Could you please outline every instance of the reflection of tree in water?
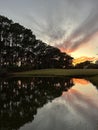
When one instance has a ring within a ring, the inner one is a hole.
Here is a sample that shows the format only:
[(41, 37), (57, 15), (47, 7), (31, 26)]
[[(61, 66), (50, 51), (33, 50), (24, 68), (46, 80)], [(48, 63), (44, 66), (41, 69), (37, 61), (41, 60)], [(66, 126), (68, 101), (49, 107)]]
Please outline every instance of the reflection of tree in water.
[(25, 81), (24, 79), (18, 80), (20, 79), (12, 79), (0, 82), (0, 128), (2, 129), (6, 128), (8, 130), (17, 129), (21, 126), (28, 122), (33, 120), (35, 115), (37, 114), (37, 109), (41, 107), (48, 102), (53, 100), (54, 98), (59, 97), (62, 93), (62, 91), (66, 91), (71, 87), (73, 86), (73, 83), (71, 79), (69, 78), (35, 78), (29, 79), (29, 78)]

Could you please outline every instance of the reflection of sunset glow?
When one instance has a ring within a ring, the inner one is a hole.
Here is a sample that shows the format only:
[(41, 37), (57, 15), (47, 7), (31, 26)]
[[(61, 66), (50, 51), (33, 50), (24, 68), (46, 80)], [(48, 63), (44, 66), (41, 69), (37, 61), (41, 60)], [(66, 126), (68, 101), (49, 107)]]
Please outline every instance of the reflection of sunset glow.
[[(98, 92), (96, 88), (89, 82), (84, 79), (78, 79), (74, 78), (73, 80), (75, 84), (74, 86), (67, 91), (63, 92), (61, 97), (59, 97), (55, 99), (50, 103), (47, 103), (43, 108), (39, 109), (38, 110), (37, 114), (32, 124), (29, 125), (32, 126), (32, 129), (36, 130), (36, 126), (38, 125), (39, 126), (37, 130), (40, 129), (44, 130), (42, 129), (46, 128), (49, 129), (53, 129), (58, 130), (65, 129), (69, 130), (69, 128), (73, 129), (74, 130), (97, 130), (98, 126)], [(24, 126), (22, 130), (29, 128), (29, 126), (28, 124)], [(43, 123), (46, 119), (47, 123)], [(55, 123), (55, 127), (54, 125)]]
[(64, 92), (63, 95), (67, 95), (67, 96), (71, 94), (75, 94), (76, 92), (79, 93), (80, 93), (88, 97), (93, 97), (94, 94), (96, 98), (96, 95), (98, 95), (98, 92), (94, 86), (88, 81), (84, 79), (74, 78), (73, 79), (73, 83), (75, 84), (72, 88), (67, 91), (69, 92)]
[(73, 78), (73, 81), (75, 85), (70, 89), (66, 92), (64, 92), (63, 91), (62, 96), (67, 97), (68, 101), (69, 100), (73, 100), (73, 98), (71, 99), (72, 95), (75, 95), (75, 98), (77, 95), (79, 99), (80, 95), (84, 96), (84, 97), (92, 99), (91, 98), (93, 99), (94, 98), (93, 102), (94, 100), (96, 103), (96, 97), (98, 97), (98, 92), (94, 86), (88, 81), (84, 79)]
[[(85, 104), (85, 106), (88, 105), (89, 105), (89, 107), (95, 108), (95, 106), (98, 110), (98, 104), (96, 102), (96, 97), (98, 100), (98, 92), (97, 91), (92, 89), (93, 91), (93, 95), (88, 95), (88, 93), (84, 93), (82, 90), (82, 92), (77, 89), (73, 88), (71, 89), (67, 92), (63, 92), (62, 96), (64, 100), (68, 101), (69, 102), (74, 103), (78, 105), (84, 106)], [(80, 103), (81, 100), (81, 105)]]
[(84, 79), (73, 78), (73, 82), (76, 84), (77, 83), (84, 85), (89, 84), (89, 81), (88, 81)]

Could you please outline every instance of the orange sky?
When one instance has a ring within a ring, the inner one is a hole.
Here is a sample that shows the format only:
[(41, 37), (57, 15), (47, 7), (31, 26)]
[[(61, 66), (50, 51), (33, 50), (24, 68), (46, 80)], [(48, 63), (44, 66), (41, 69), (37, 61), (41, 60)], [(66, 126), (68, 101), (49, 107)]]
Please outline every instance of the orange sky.
[[(70, 48), (70, 49), (66, 49), (62, 47), (59, 47), (62, 52), (66, 52), (67, 53), (73, 57), (74, 57), (73, 63), (75, 64), (89, 60), (87, 61), (93, 61), (98, 60), (98, 32), (97, 32), (94, 34), (89, 38), (87, 39), (89, 40), (84, 41), (86, 42), (82, 44), (81, 42), (81, 44), (78, 48), (74, 49)], [(70, 47), (70, 43), (69, 46)]]
[(87, 61), (94, 61), (98, 60), (98, 58), (94, 57), (90, 57), (82, 56), (84, 57), (80, 57), (73, 60), (73, 64), (75, 65), (79, 63), (81, 63)]
[(74, 84), (78, 83), (84, 85), (90, 84), (88, 83), (90, 82), (84, 79), (73, 78), (73, 83), (76, 83)]

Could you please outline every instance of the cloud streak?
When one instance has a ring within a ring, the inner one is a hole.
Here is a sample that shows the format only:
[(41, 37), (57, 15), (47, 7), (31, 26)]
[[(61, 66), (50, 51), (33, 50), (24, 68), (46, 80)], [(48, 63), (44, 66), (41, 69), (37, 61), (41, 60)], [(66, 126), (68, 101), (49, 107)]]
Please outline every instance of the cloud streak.
[[(8, 13), (16, 19), (14, 20), (18, 19), (19, 22), (22, 23), (28, 27), (32, 29), (39, 39), (46, 41), (52, 45), (54, 45), (60, 48), (62, 48), (68, 51), (74, 51), (79, 48), (83, 45), (87, 44), (87, 43), (96, 32), (98, 32), (98, 13), (97, 9), (98, 5), (98, 0), (51, 0), (29, 0), (29, 2), (26, 1), (28, 0), (21, 0), (14, 1), (16, 0), (2, 1), (0, 0), (0, 12), (6, 13), (8, 16)], [(21, 20), (26, 19), (23, 21)], [(5, 9), (6, 7), (6, 11)], [(18, 11), (17, 9), (18, 7)], [(19, 18), (20, 16), (20, 20)]]
[(35, 30), (42, 38), (43, 36), (47, 38), (49, 43), (58, 47), (61, 48), (65, 49), (67, 52), (71, 52), (74, 51), (83, 45), (85, 45), (98, 30), (98, 13), (97, 9), (98, 5), (98, 0), (93, 0), (93, 3), (92, 0), (60, 0), (62, 1), (56, 0), (42, 0), (41, 3), (38, 4), (37, 2), (34, 4), (37, 4), (41, 6), (38, 6), (38, 11), (36, 8), (35, 11), (36, 13), (40, 13), (40, 18), (36, 17), (33, 15), (29, 15), (30, 21), (32, 18), (32, 21), (37, 30)]

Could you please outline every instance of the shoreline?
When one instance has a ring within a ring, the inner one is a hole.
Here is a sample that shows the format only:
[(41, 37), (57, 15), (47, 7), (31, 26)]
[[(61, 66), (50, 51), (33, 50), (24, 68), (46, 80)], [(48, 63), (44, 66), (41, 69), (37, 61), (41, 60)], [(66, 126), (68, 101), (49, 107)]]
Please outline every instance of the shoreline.
[(29, 75), (30, 76), (91, 76), (98, 75), (98, 69), (43, 69), (39, 70), (34, 70), (30, 71), (20, 72), (11, 73), (11, 75), (16, 76), (20, 75), (21, 76)]

